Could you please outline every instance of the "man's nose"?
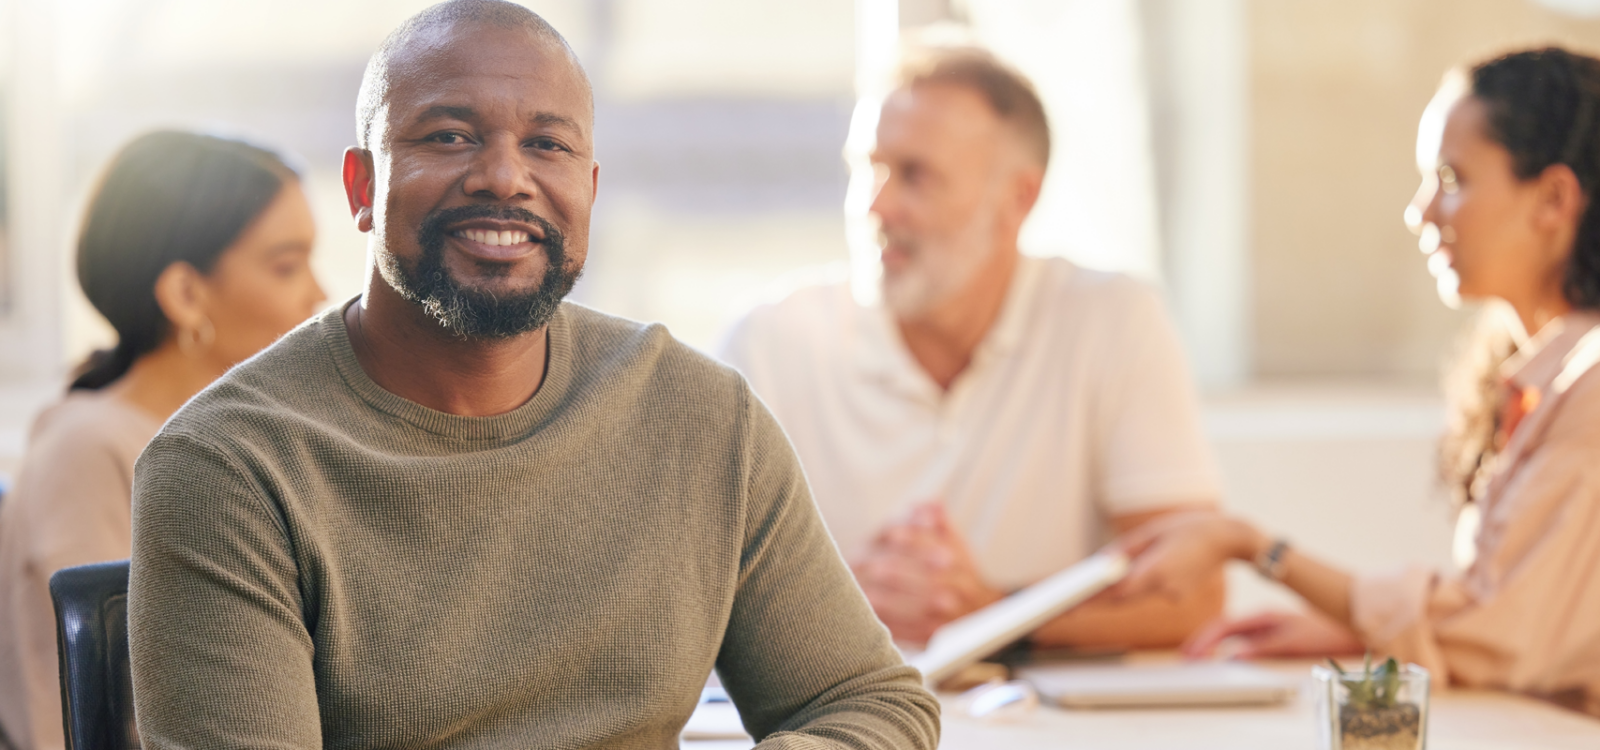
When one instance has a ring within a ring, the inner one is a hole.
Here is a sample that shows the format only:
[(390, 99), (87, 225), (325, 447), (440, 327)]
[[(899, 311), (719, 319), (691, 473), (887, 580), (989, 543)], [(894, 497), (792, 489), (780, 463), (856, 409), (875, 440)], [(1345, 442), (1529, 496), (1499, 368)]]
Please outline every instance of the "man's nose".
[(538, 191), (537, 183), (534, 178), (532, 161), (523, 151), (520, 144), (511, 139), (492, 139), (481, 146), (462, 189), (469, 195), (503, 201), (534, 198)]
[(898, 182), (885, 165), (873, 165), (873, 197), (868, 209), (870, 214), (878, 217), (880, 221), (891, 220), (900, 202), (900, 191)]

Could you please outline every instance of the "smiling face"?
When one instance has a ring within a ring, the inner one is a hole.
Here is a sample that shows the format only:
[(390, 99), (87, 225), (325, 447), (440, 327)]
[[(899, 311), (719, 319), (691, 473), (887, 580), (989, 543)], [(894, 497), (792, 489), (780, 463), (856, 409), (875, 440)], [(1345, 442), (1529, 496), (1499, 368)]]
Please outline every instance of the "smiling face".
[(389, 286), (460, 336), (502, 339), (542, 328), (578, 277), (587, 254), (589, 220), (598, 177), (592, 146), (592, 99), (582, 73), (560, 42), (527, 28), (504, 28), (488, 23), (461, 22), (422, 32), (390, 56), (387, 91), (371, 135), (369, 216), (357, 218), (372, 229), (378, 269)]
[(1419, 130), (1418, 164), (1423, 180), (1407, 211), (1407, 222), (1421, 238), (1420, 249), (1429, 255), (1429, 269), (1439, 280), (1440, 294), (1449, 304), (1457, 294), (1462, 298), (1499, 298), (1517, 303), (1560, 283), (1568, 253), (1553, 243), (1544, 218), (1545, 197), (1539, 179), (1519, 179), (1511, 152), (1488, 136), (1488, 110), (1482, 101), (1449, 84), (1430, 105)]

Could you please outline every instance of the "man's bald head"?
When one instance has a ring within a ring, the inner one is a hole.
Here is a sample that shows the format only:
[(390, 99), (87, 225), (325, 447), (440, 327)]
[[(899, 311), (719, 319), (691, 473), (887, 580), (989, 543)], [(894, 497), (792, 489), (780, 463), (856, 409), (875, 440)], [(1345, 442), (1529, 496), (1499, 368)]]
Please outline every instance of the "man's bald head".
[(418, 51), (439, 46), (453, 29), (463, 26), (486, 26), (503, 29), (522, 29), (539, 39), (562, 50), (589, 92), (592, 109), (592, 87), (577, 57), (562, 35), (544, 19), (524, 6), (504, 0), (448, 0), (427, 8), (408, 19), (387, 36), (367, 64), (358, 96), (357, 111), (357, 144), (364, 149), (370, 149), (374, 123), (388, 100), (394, 73), (405, 66), (408, 57)]

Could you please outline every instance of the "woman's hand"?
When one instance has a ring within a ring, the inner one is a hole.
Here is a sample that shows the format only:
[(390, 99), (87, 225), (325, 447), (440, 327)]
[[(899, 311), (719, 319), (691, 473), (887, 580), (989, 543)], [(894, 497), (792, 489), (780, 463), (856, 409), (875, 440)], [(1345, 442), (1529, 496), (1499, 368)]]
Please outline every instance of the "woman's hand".
[(1177, 597), (1194, 590), (1232, 559), (1251, 560), (1270, 544), (1266, 537), (1247, 523), (1214, 511), (1196, 511), (1174, 515), (1140, 526), (1113, 544), (1133, 559), (1129, 574), (1109, 591), (1112, 598), (1123, 599), (1158, 593)]
[(1266, 612), (1233, 621), (1221, 617), (1195, 633), (1181, 648), (1186, 658), (1201, 658), (1213, 656), (1223, 642), (1231, 640), (1233, 646), (1226, 655), (1235, 658), (1291, 657), (1313, 657), (1358, 655), (1364, 652), (1365, 646), (1353, 632), (1341, 624), (1321, 614), (1281, 612)]

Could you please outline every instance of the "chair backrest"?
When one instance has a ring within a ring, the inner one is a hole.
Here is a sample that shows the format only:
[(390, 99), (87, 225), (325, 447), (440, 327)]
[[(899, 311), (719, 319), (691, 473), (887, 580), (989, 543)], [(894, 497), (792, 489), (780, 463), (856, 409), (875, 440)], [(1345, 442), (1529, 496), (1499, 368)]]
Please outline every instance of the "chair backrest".
[(135, 723), (127, 630), (127, 595), (130, 563), (125, 560), (63, 569), (51, 576), (50, 589), (56, 612), (65, 739), (68, 750), (137, 750), (140, 746)]

